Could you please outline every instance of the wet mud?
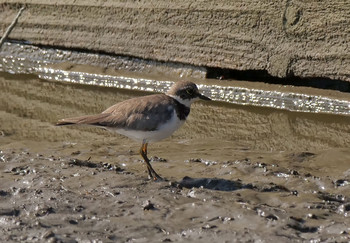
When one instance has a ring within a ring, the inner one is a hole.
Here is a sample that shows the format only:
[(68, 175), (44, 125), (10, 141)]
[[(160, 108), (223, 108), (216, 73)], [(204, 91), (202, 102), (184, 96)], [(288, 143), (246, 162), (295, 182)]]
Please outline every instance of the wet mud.
[(299, 242), (305, 241), (324, 242), (346, 242), (350, 240), (350, 184), (349, 117), (295, 113), (248, 107), (230, 106), (214, 103), (201, 103), (194, 105), (186, 125), (170, 138), (148, 146), (154, 169), (168, 181), (154, 182), (147, 178), (147, 170), (138, 153), (140, 145), (126, 138), (93, 128), (56, 127), (52, 124), (59, 118), (98, 112), (118, 101), (144, 93), (48, 82), (26, 75), (1, 75), (0, 130), (0, 241), (45, 242), (181, 242), (244, 242), (248, 241)]
[[(334, 165), (326, 168), (322, 166), (328, 156), (329, 150), (313, 153), (281, 153), (242, 151), (231, 152), (231, 160), (223, 159), (212, 160), (220, 152), (214, 149), (197, 152), (203, 157), (199, 159), (191, 159), (190, 150), (196, 148), (196, 142), (186, 147), (182, 156), (176, 156), (176, 151), (169, 154), (161, 153), (168, 158), (166, 162), (153, 161), (154, 168), (169, 181), (153, 182), (147, 178), (146, 168), (136, 153), (130, 152), (118, 155), (104, 155), (84, 142), (78, 144), (44, 143), (29, 141), (23, 141), (3, 145), (0, 157), (1, 237), (1, 241), (31, 241), (74, 242), (99, 240), (105, 242), (115, 241), (122, 242), (143, 242), (212, 241), (231, 242), (233, 237), (238, 241), (263, 241), (272, 240), (279, 242), (311, 240), (324, 242), (349, 241), (349, 215), (350, 209), (349, 190), (350, 172)], [(172, 147), (178, 150), (178, 140), (159, 145), (158, 152)], [(349, 151), (334, 149), (335, 153), (342, 157), (344, 163), (348, 163), (350, 156)], [(117, 153), (120, 146), (109, 147), (105, 144), (100, 144)]]

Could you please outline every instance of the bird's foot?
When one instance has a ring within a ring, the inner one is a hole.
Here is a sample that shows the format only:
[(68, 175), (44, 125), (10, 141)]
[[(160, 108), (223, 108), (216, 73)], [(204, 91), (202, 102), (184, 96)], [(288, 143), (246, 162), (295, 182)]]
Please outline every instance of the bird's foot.
[(167, 180), (157, 175), (157, 176), (152, 175), (154, 176), (150, 177), (149, 178), (156, 182), (160, 182), (167, 181)]
[(149, 173), (149, 179), (150, 179), (156, 182), (160, 182), (167, 181), (167, 180), (158, 175), (154, 170), (153, 173)]

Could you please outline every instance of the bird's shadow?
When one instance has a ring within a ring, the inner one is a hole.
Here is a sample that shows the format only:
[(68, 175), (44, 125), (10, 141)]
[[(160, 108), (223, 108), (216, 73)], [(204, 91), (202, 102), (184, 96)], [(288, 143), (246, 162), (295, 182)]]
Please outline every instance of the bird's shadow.
[(203, 188), (212, 190), (223, 191), (233, 191), (241, 189), (253, 189), (253, 186), (250, 184), (244, 184), (242, 183), (238, 180), (236, 181), (217, 178), (193, 178), (185, 176), (182, 180), (178, 182), (178, 186), (182, 188)]

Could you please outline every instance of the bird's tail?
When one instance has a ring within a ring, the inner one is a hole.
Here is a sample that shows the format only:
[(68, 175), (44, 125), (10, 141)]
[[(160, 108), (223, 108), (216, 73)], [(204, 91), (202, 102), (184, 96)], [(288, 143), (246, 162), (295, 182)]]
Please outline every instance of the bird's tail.
[(105, 113), (100, 113), (102, 114), (95, 115), (79, 116), (81, 117), (66, 118), (59, 120), (56, 124), (56, 126), (71, 125), (79, 125), (77, 124), (86, 125), (93, 125), (102, 126), (101, 121), (105, 118), (111, 114)]

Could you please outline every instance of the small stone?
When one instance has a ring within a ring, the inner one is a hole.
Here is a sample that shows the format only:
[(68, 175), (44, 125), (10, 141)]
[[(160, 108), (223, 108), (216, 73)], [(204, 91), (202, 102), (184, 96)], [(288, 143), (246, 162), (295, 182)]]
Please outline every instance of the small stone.
[(79, 151), (75, 151), (70, 154), (72, 155), (78, 155), (82, 152), (78, 150)]
[(42, 237), (42, 238), (47, 239), (54, 237), (56, 235), (51, 231), (47, 231)]
[(155, 209), (154, 204), (149, 201), (151, 200), (148, 200), (146, 201), (142, 204), (143, 208), (143, 210), (154, 210)]
[(203, 226), (202, 229), (212, 229), (218, 227), (214, 225), (212, 225), (207, 224)]
[(153, 162), (167, 162), (167, 160), (166, 159), (155, 156), (154, 156), (150, 158), (150, 161)]
[(77, 225), (78, 223), (78, 221), (73, 219), (72, 219), (68, 221), (70, 224)]
[(298, 196), (298, 194), (299, 194), (297, 190), (294, 190), (290, 192), (292, 194), (290, 195)]
[(279, 219), (278, 218), (276, 215), (270, 214), (266, 216), (266, 220), (267, 219), (271, 221), (275, 221)]

